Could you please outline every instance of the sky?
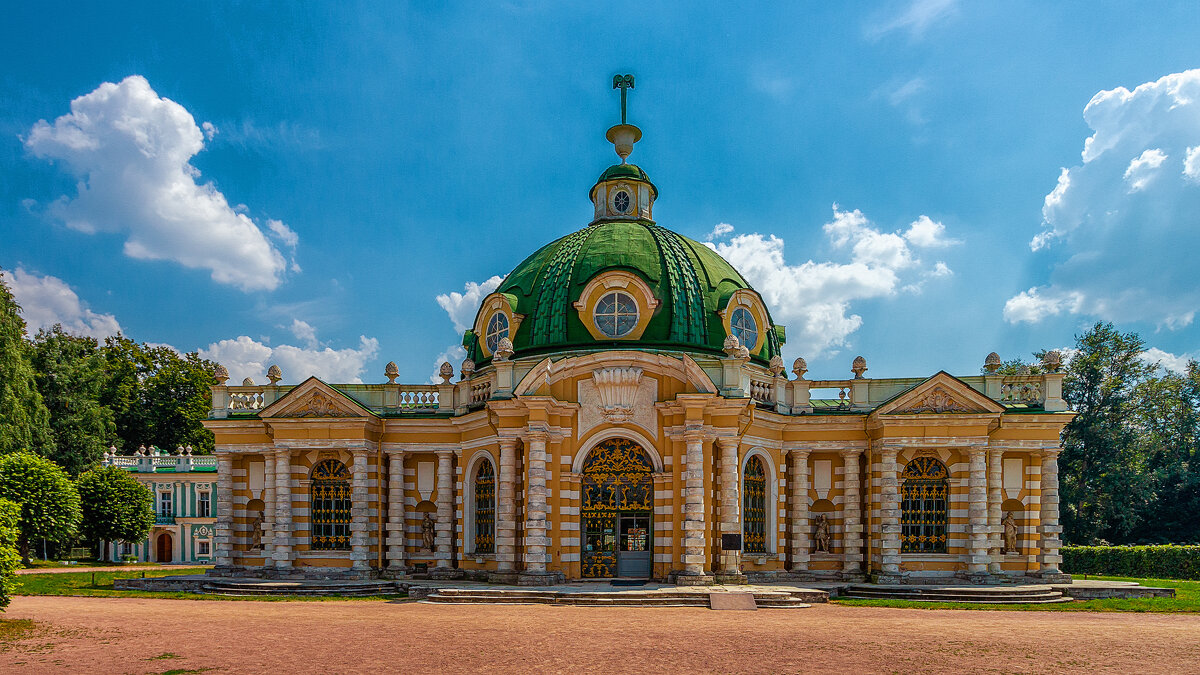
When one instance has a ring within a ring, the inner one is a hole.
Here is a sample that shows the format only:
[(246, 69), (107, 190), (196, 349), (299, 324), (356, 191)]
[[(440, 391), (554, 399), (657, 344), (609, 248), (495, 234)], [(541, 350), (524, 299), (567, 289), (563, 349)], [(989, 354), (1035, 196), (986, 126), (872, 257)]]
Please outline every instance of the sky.
[(396, 361), (403, 382), (425, 383), (443, 360), (462, 362), (461, 333), (472, 323), (480, 300), (531, 251), (590, 222), (588, 192), (604, 168), (619, 161), (603, 133), (620, 119), (613, 74), (635, 74), (628, 119), (645, 133), (630, 159), (647, 171), (661, 192), (654, 213), (658, 224), (711, 245), (745, 275), (787, 330), (786, 361), (805, 356), (811, 379), (848, 378), (853, 357), (863, 355), (874, 378), (977, 373), (988, 352), (1029, 359), (1035, 350), (1065, 347), (1097, 320), (1143, 336), (1148, 359), (1177, 370), (1200, 353), (1198, 258), (1200, 248), (1200, 5), (1193, 2), (1065, 3), (908, 0), (878, 3), (421, 3), (120, 3), (11, 3), (0, 31), (0, 264), (32, 330), (55, 324), (98, 338), (120, 331), (136, 340), (193, 351), (227, 365), (233, 379), (263, 382), (268, 365), (280, 364), (285, 381), (382, 382), (386, 362)]

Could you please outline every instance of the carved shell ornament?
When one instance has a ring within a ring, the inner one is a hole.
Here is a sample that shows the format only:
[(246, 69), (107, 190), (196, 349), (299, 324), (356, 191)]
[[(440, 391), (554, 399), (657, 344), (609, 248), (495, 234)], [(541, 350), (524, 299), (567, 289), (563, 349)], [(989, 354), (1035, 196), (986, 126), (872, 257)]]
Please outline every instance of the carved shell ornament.
[(736, 355), (741, 346), (740, 342), (736, 335), (730, 334), (724, 339), (723, 349), (728, 355), (732, 356)]
[(272, 385), (276, 385), (283, 377), (281, 369), (278, 365), (271, 365), (267, 373), (267, 377)]
[(214, 370), (214, 378), (218, 385), (223, 385), (229, 378), (229, 374), (227, 368), (219, 363)]
[(618, 424), (629, 421), (633, 415), (633, 408), (643, 372), (642, 368), (628, 367), (626, 368), (610, 368), (594, 370), (592, 378), (597, 390), (601, 415), (611, 423)]
[(439, 369), (439, 375), (442, 379), (444, 383), (450, 383), (450, 382), (454, 375), (454, 368), (448, 361), (442, 363)]
[(801, 357), (795, 360), (793, 364), (793, 373), (796, 375), (797, 379), (804, 380), (804, 375), (808, 370), (806, 360)]
[(393, 384), (395, 381), (399, 374), (397, 364), (393, 361), (389, 361), (385, 366), (385, 376), (388, 380), (388, 384)]
[(1001, 358), (996, 352), (992, 352), (985, 357), (984, 369), (990, 374), (994, 373), (1004, 364)]
[(785, 370), (784, 361), (780, 355), (774, 355), (769, 362), (769, 369), (772, 374), (777, 377), (781, 375)]
[(507, 337), (503, 337), (498, 340), (496, 351), (494, 353), (494, 360), (499, 361), (506, 361), (514, 354), (514, 348), (511, 339)]
[(946, 391), (940, 387), (935, 387), (914, 404), (899, 412), (910, 413), (933, 413), (970, 412), (969, 408), (955, 399)]

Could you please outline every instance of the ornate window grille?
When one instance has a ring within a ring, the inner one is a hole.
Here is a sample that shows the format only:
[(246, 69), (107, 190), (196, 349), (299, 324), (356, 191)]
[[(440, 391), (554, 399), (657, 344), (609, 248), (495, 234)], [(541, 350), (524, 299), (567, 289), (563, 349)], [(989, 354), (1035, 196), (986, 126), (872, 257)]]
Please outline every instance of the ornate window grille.
[(494, 529), (495, 523), (495, 505), (496, 485), (495, 474), (491, 461), (483, 460), (479, 464), (474, 481), (474, 553), (495, 553)]
[(932, 457), (920, 457), (908, 463), (902, 475), (901, 502), (902, 509), (901, 526), (901, 551), (905, 553), (945, 553), (947, 549), (948, 472), (944, 464)]
[(760, 456), (755, 455), (750, 457), (745, 466), (742, 489), (743, 501), (742, 521), (743, 525), (743, 550), (747, 553), (766, 553), (766, 523), (767, 519), (766, 506), (766, 473), (764, 464)]
[(335, 459), (327, 459), (319, 462), (313, 469), (311, 474), (310, 503), (310, 545), (312, 550), (349, 550), (351, 512), (351, 492), (349, 482), (350, 475), (345, 464)]
[(621, 514), (631, 512), (648, 514), (653, 511), (654, 490), (652, 463), (638, 444), (624, 438), (614, 438), (600, 442), (588, 455), (582, 473), (582, 501), (581, 516), (584, 532), (584, 550), (582, 556), (582, 576), (591, 578), (616, 576), (617, 571), (617, 528)]

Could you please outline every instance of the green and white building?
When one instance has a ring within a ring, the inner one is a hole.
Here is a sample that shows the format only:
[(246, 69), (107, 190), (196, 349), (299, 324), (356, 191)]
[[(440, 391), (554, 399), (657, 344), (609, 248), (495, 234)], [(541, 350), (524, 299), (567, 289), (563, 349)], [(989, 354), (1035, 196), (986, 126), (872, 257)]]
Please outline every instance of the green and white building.
[(143, 562), (184, 563), (208, 563), (212, 561), (216, 518), (215, 491), (217, 476), (217, 465), (215, 456), (192, 455), (190, 448), (177, 450), (175, 454), (153, 447), (148, 449), (143, 447), (134, 456), (118, 456), (114, 449), (104, 456), (103, 465), (124, 468), (151, 490), (154, 496), (155, 523), (146, 539), (138, 543), (117, 542), (107, 548), (110, 561), (119, 561), (130, 555)]

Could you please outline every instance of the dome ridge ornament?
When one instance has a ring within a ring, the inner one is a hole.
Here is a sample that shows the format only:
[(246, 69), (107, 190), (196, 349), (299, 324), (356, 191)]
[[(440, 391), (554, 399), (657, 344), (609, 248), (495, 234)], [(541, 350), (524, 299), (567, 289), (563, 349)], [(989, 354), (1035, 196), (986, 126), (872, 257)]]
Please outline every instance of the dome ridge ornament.
[(617, 154), (621, 158), (622, 164), (626, 163), (627, 157), (631, 154), (634, 144), (641, 139), (642, 132), (635, 126), (627, 123), (627, 90), (634, 88), (634, 78), (632, 74), (614, 76), (612, 88), (621, 90), (621, 123), (610, 128), (605, 137), (613, 143)]

